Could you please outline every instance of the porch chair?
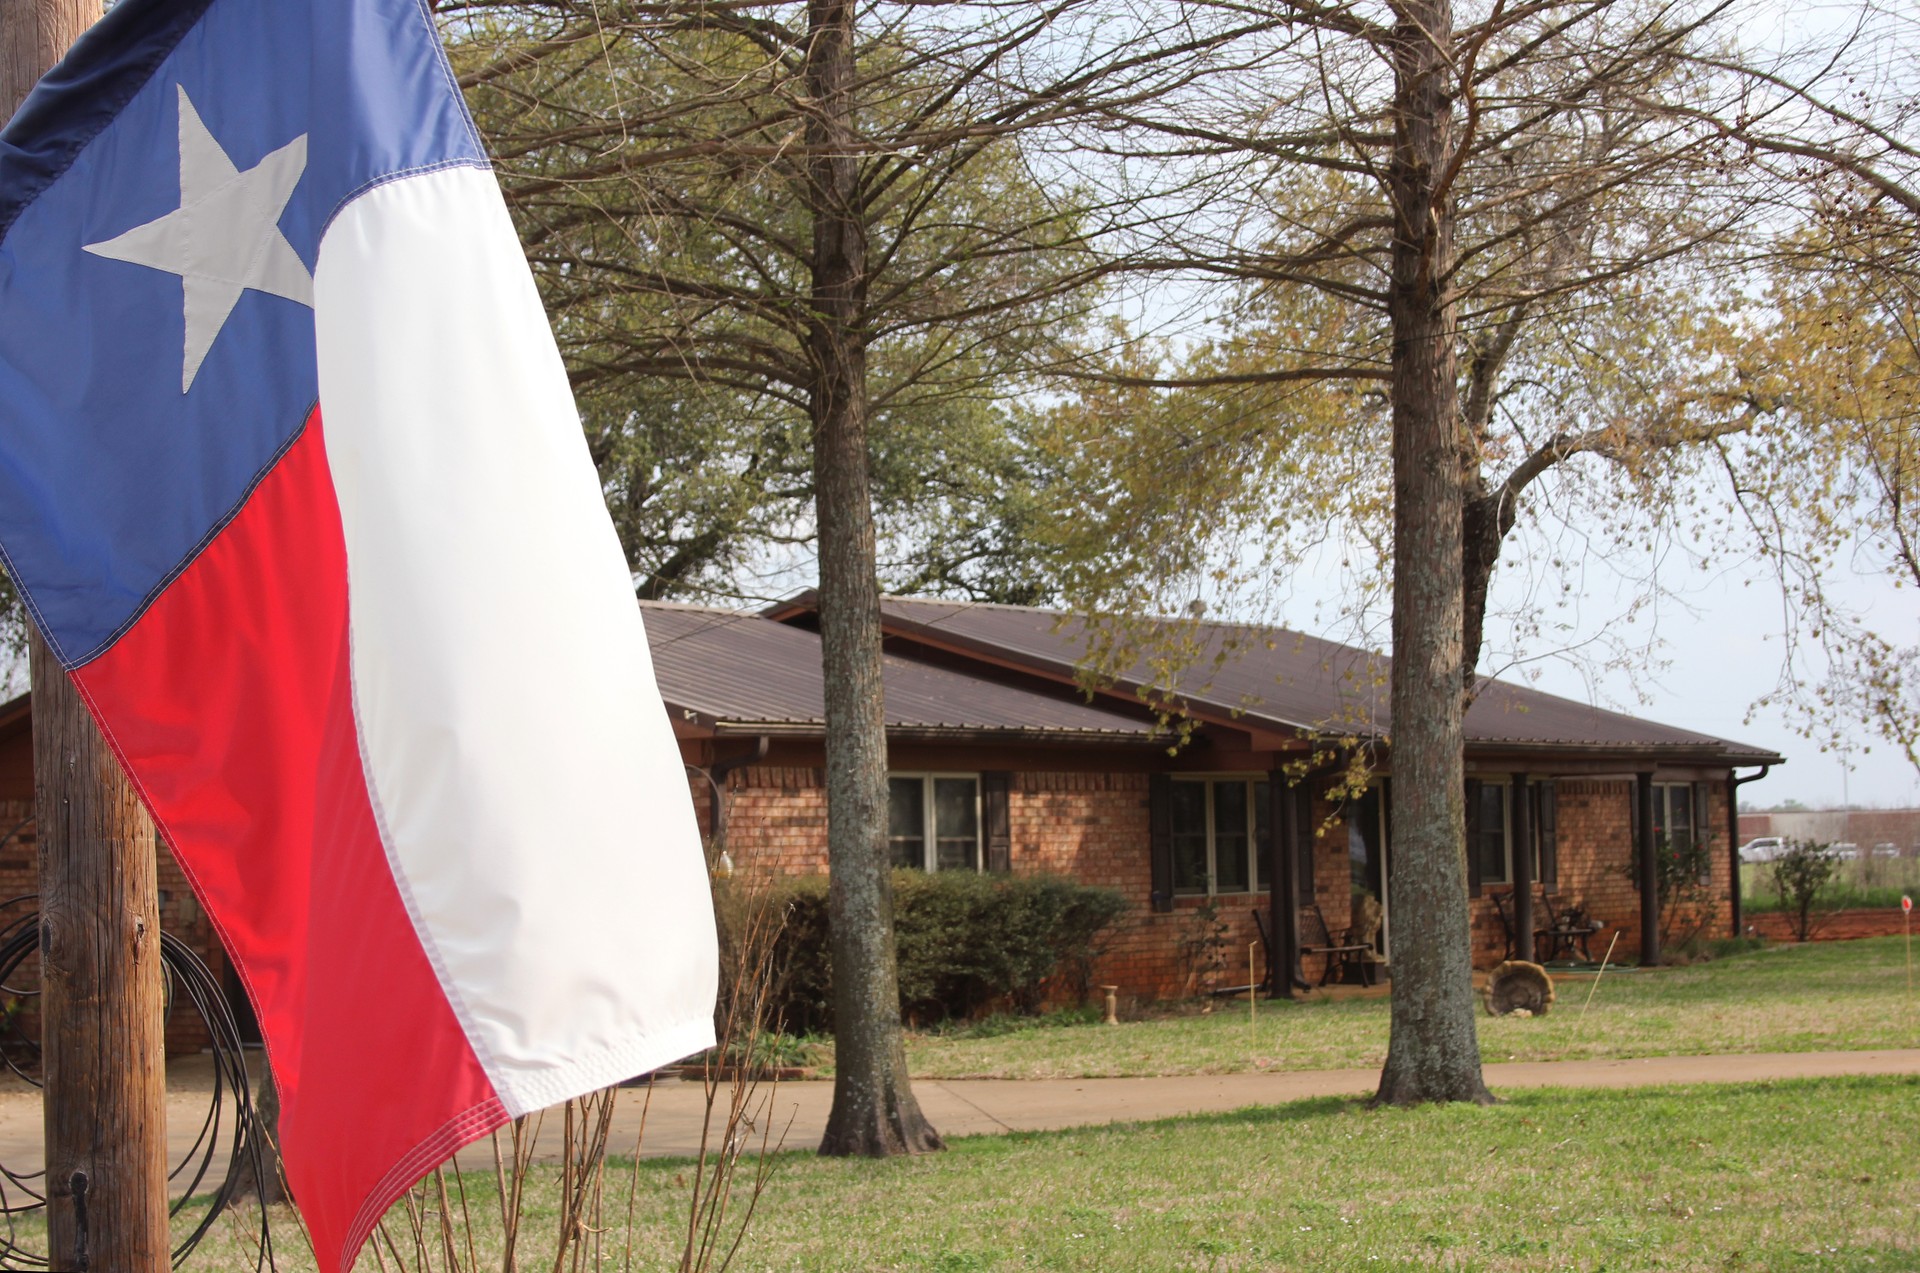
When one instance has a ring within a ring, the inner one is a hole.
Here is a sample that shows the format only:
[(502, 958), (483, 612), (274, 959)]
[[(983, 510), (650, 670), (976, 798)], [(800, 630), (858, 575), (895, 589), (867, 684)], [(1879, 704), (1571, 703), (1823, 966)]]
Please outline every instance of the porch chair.
[[(1317, 902), (1310, 903), (1301, 911), (1302, 925), (1301, 955), (1324, 955), (1326, 962), (1318, 985), (1325, 986), (1338, 974), (1344, 984), (1374, 984), (1377, 977), (1376, 966), (1372, 958), (1372, 942), (1381, 924), (1381, 909), (1377, 899), (1369, 897), (1362, 904), (1361, 923), (1338, 930), (1331, 929)], [(1313, 936), (1317, 926), (1318, 940)]]

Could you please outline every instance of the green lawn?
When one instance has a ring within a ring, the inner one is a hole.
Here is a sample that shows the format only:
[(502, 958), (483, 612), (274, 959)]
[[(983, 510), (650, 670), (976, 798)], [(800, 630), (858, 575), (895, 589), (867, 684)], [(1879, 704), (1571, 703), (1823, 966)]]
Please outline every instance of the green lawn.
[[(1920, 1046), (1920, 1005), (1908, 997), (1903, 941), (1890, 939), (1786, 945), (1693, 966), (1607, 972), (1583, 1021), (1579, 1009), (1593, 982), (1585, 977), (1558, 978), (1559, 1003), (1546, 1018), (1478, 1018), (1485, 1060), (1543, 1060)], [(1391, 1006), (1385, 998), (1260, 1003), (1250, 1028), (1245, 1002), (1220, 1001), (1211, 1015), (1168, 1015), (1111, 1027), (1096, 1023), (1050, 1024), (910, 1036), (909, 1066), (916, 1077), (1079, 1077), (1376, 1067), (1385, 1059)]]
[[(1879, 1078), (1603, 1092), (1535, 1090), (1493, 1106), (1371, 1111), (1331, 1098), (1210, 1117), (1086, 1130), (959, 1139), (944, 1155), (881, 1162), (780, 1155), (734, 1267), (739, 1270), (921, 1270), (950, 1273), (1033, 1268), (1112, 1271), (1427, 1268), (1490, 1270), (1920, 1270), (1920, 1173), (1914, 1167), (1920, 1079)], [(676, 1268), (687, 1164), (653, 1162), (617, 1170), (602, 1215), (604, 1257), (578, 1267), (627, 1268)], [(481, 1265), (498, 1268), (496, 1226), (490, 1173), (466, 1182)], [(549, 1268), (553, 1171), (541, 1174), (524, 1268)], [(230, 1245), (195, 1262), (210, 1269), (244, 1266)], [(632, 1239), (626, 1221), (628, 1179), (638, 1181)]]

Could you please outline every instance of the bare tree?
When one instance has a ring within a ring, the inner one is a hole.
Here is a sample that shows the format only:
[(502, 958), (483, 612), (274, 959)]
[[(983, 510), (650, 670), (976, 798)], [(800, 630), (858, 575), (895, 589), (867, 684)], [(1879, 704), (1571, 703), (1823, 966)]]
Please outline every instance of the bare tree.
[[(1750, 357), (1770, 367), (1784, 410), (1783, 426), (1722, 457), (1739, 512), (1753, 531), (1786, 594), (1795, 637), (1776, 697), (1799, 710), (1807, 732), (1844, 749), (1857, 722), (1874, 729), (1920, 771), (1920, 644), (1849, 606), (1834, 585), (1836, 572), (1849, 570), (1920, 588), (1920, 87), (1910, 55), (1920, 22), (1906, 10), (1862, 3), (1842, 33), (1758, 66), (1712, 57), (1702, 63), (1740, 85), (1739, 108), (1705, 120), (1736, 145), (1755, 196), (1775, 209), (1762, 255), (1770, 287), (1763, 322), (1755, 324)], [(1819, 650), (1826, 665), (1802, 675), (1805, 650)]]
[[(1071, 440), (1133, 394), (1149, 437), (1134, 455), (1167, 475), (1201, 473), (1199, 500), (1175, 483), (1121, 485), (1121, 501), (1145, 523), (1188, 517), (1188, 533), (1154, 545), (1176, 586), (1222, 588), (1218, 549), (1228, 544), (1241, 581), (1261, 578), (1276, 556), (1250, 567), (1238, 537), (1284, 535), (1303, 522), (1312, 547), (1335, 514), (1352, 518), (1359, 571), (1391, 576), (1394, 665), (1391, 717), (1395, 846), (1395, 1017), (1379, 1100), (1484, 1100), (1468, 985), (1460, 715), (1475, 691), (1493, 570), (1530, 497), (1567, 498), (1592, 481), (1605, 504), (1653, 510), (1681, 473), (1713, 461), (1712, 441), (1746, 431), (1773, 409), (1737, 359), (1716, 357), (1733, 328), (1661, 290), (1681, 281), (1711, 298), (1718, 290), (1698, 260), (1751, 214), (1730, 192), (1716, 119), (1726, 86), (1691, 57), (1725, 32), (1728, 6), (1559, 0), (1479, 5), (1459, 21), (1448, 3), (1282, 3), (1260, 72), (1126, 118), (1128, 128), (1165, 139), (1153, 160), (1210, 173), (1219, 197), (1164, 244), (1158, 267), (1229, 283), (1237, 300), (1219, 335), (1167, 363), (1129, 350), (1097, 372), (1087, 399), (1056, 414)], [(1078, 582), (1132, 597), (1098, 552)], [(1685, 315), (1666, 331), (1658, 316)]]

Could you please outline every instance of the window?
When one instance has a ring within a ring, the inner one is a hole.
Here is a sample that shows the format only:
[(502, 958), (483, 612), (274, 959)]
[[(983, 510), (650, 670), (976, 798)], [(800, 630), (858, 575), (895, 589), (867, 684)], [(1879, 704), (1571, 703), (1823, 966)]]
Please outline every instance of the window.
[(1265, 779), (1176, 779), (1171, 783), (1168, 798), (1168, 832), (1172, 858), (1174, 891), (1179, 895), (1252, 892), (1256, 878), (1264, 889), (1267, 873), (1261, 846), (1271, 841), (1268, 823), (1269, 784)]
[(1670, 848), (1678, 855), (1692, 851), (1695, 835), (1693, 789), (1690, 784), (1655, 784), (1653, 788), (1654, 829), (1656, 838), (1665, 837)]
[(980, 870), (981, 862), (979, 779), (971, 775), (915, 775), (889, 777), (888, 837), (891, 861), (895, 867), (926, 870)]

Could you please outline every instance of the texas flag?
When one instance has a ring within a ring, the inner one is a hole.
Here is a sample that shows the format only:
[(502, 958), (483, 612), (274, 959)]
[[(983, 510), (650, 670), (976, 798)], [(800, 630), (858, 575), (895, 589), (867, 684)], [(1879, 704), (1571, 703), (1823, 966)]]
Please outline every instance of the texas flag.
[(282, 1098), (282, 1139), (292, 1186), (326, 1269), (346, 1269), (382, 1210), (434, 1162), (507, 1120), (708, 1047), (717, 963), (711, 905), (682, 765), (655, 687), (640, 617), (553, 341), (505, 207), (424, 5), (415, 0), (121, 0), (32, 95), (0, 137), (0, 549), (38, 624), (121, 759), (212, 918), (257, 1010)]

